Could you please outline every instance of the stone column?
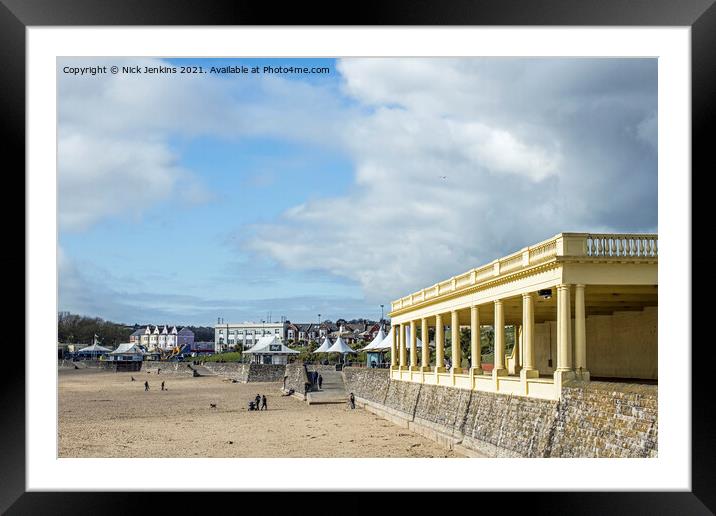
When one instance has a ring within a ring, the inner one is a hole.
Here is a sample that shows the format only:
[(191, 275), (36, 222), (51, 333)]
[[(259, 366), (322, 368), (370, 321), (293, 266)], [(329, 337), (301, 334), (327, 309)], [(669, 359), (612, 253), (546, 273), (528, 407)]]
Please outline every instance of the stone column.
[(585, 285), (578, 283), (575, 287), (575, 367), (576, 373), (582, 380), (589, 380), (589, 372), (586, 366), (586, 329), (585, 306)]
[(574, 377), (570, 359), (571, 330), (570, 303), (570, 292), (569, 285), (563, 284), (557, 286), (557, 368), (554, 374), (556, 387), (560, 390), (563, 381)]
[(436, 359), (435, 372), (445, 372), (444, 361), (444, 344), (442, 315), (437, 313), (436, 318), (435, 337), (436, 355)]
[(494, 360), (493, 377), (508, 375), (504, 363), (505, 347), (505, 336), (504, 317), (503, 304), (501, 300), (494, 300)]
[(429, 337), (429, 333), (428, 322), (427, 318), (421, 318), (421, 339), (423, 343), (422, 352), (422, 371), (428, 371), (430, 368), (430, 356)]
[(419, 369), (417, 365), (417, 345), (416, 324), (416, 320), (411, 320), (410, 323), (410, 371), (416, 371)]
[(398, 348), (397, 343), (399, 331), (397, 325), (393, 325), (391, 329), (392, 333), (391, 352), (391, 369), (396, 368), (398, 363), (397, 358)]
[(400, 324), (399, 327), (399, 338), (398, 342), (399, 350), (399, 364), (401, 370), (405, 369), (407, 365), (406, 357), (405, 334), (405, 324)]
[(471, 374), (482, 374), (481, 363), (481, 351), (480, 328), (479, 310), (478, 306), (471, 306)]
[(523, 366), (520, 375), (523, 378), (535, 378), (539, 377), (539, 372), (535, 367), (535, 352), (534, 337), (535, 333), (534, 312), (534, 293), (523, 293), (522, 298), (523, 304), (522, 327), (523, 361)]
[(453, 310), (451, 313), (451, 343), (452, 367), (451, 372), (454, 374), (459, 374), (463, 372), (462, 365), (462, 354), (460, 342), (460, 338), (459, 315), (457, 310)]

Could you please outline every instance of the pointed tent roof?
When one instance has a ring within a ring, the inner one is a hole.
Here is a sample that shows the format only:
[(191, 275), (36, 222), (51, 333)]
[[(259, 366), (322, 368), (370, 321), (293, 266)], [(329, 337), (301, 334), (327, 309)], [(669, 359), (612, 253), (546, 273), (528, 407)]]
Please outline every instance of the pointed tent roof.
[(130, 354), (134, 353), (139, 354), (144, 354), (141, 348), (135, 343), (123, 343), (118, 346), (119, 347), (110, 353), (113, 354)]
[(368, 345), (364, 347), (361, 351), (368, 351), (374, 349), (374, 346), (376, 346), (380, 344), (385, 338), (386, 337), (384, 332), (383, 332), (382, 328), (380, 328), (377, 335), (376, 336)]
[(390, 350), (392, 345), (393, 339), (393, 332), (389, 331), (381, 341), (375, 344), (371, 343), (371, 348), (366, 351), (379, 351)]
[(291, 349), (286, 346), (274, 335), (260, 338), (255, 345), (245, 352), (248, 354), (298, 354), (299, 352)]
[(168, 334), (168, 329), (166, 325), (165, 325), (161, 333), (164, 334)]
[(339, 336), (331, 347), (326, 351), (333, 354), (335, 352), (340, 353), (357, 353), (346, 344), (340, 336)]
[(326, 336), (324, 340), (324, 341), (319, 348), (318, 348), (312, 353), (321, 353), (328, 352), (328, 350), (332, 345), (331, 341)]
[[(371, 349), (364, 348), (365, 351), (383, 351), (390, 350), (392, 345), (393, 339), (392, 332), (389, 332), (385, 338), (380, 342), (376, 345), (370, 348)], [(422, 342), (420, 338), (416, 338), (416, 348), (421, 349), (422, 347)], [(434, 342), (431, 342), (429, 346), (434, 347)], [(407, 346), (409, 349), (409, 344)]]
[(103, 352), (107, 352), (111, 351), (110, 349), (99, 345), (95, 343), (90, 346), (88, 346), (79, 350), (78, 352), (82, 353)]

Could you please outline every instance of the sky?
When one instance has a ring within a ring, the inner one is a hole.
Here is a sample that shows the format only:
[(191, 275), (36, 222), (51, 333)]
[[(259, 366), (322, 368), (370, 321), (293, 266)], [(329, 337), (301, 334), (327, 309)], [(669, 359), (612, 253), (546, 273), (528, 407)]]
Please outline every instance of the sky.
[[(564, 231), (657, 232), (657, 59), (469, 58), (234, 59), (70, 58), (58, 61), (58, 309), (124, 323), (213, 325), (220, 316), (227, 322), (289, 319), (295, 322), (380, 317), (382, 303), (387, 314), (391, 301)], [(104, 66), (169, 67), (258, 66), (259, 73), (68, 74), (64, 67)], [(328, 68), (327, 74), (264, 72), (264, 66)]]

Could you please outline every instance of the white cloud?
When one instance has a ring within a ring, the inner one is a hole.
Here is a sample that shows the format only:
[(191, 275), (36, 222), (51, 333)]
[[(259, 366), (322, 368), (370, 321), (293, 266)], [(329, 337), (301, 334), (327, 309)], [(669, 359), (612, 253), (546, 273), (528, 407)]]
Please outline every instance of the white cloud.
[[(196, 203), (207, 201), (212, 195), (197, 174), (180, 166), (180, 156), (174, 149), (172, 139), (189, 139), (202, 136), (236, 139), (249, 135), (266, 135), (306, 143), (325, 144), (332, 139), (325, 136), (336, 134), (344, 109), (339, 106), (338, 99), (323, 88), (275, 77), (239, 80), (196, 74), (178, 76), (173, 74), (131, 74), (76, 76), (59, 73), (59, 101), (58, 174), (60, 195), (59, 216), (61, 228), (68, 230), (82, 230), (107, 217), (132, 216), (138, 220), (149, 207), (178, 196), (181, 200)], [(156, 67), (169, 64), (161, 59), (94, 59), (67, 59), (59, 65), (128, 65)]]
[[(344, 78), (344, 92), (370, 109), (346, 123), (341, 132), (343, 144), (355, 163), (355, 187), (346, 195), (302, 204), (286, 211), (279, 220), (255, 228), (260, 237), (248, 242), (255, 251), (272, 257), (287, 268), (315, 268), (360, 281), (368, 301), (387, 301), (489, 261), (561, 231), (627, 227), (632, 230), (655, 226), (656, 199), (650, 190), (637, 190), (618, 178), (628, 169), (634, 182), (656, 181), (655, 156), (633, 156), (630, 143), (613, 136), (642, 118), (648, 108), (655, 106), (655, 81), (650, 81), (652, 65), (623, 70), (623, 63), (605, 66), (595, 72), (583, 61), (557, 62), (543, 60), (345, 59), (337, 65)], [(624, 81), (630, 74), (642, 77)]]
[(136, 218), (145, 210), (170, 197), (175, 191), (177, 182), (188, 173), (176, 164), (176, 158), (165, 143), (127, 137), (115, 138), (60, 130), (58, 145), (60, 150), (59, 168), (59, 220), (61, 227), (75, 230), (84, 229), (106, 216), (115, 215)]
[(354, 163), (354, 184), (346, 194), (297, 204), (271, 223), (255, 227), (256, 237), (245, 242), (261, 258), (273, 259), (286, 268), (320, 270), (359, 281), (369, 301), (383, 303), (561, 231), (603, 229), (644, 230), (656, 227), (656, 151), (634, 143), (656, 140), (656, 65), (654, 60), (470, 59), (345, 59), (338, 64), (348, 102), (330, 88), (272, 77), (247, 90), (245, 82), (196, 77), (185, 78), (124, 76), (84, 79), (61, 77), (60, 129), (60, 222), (65, 228), (83, 228), (107, 216), (140, 216), (146, 207), (180, 191), (202, 199), (205, 193), (199, 180), (180, 166), (171, 139), (203, 135), (232, 139), (255, 134), (341, 150)]

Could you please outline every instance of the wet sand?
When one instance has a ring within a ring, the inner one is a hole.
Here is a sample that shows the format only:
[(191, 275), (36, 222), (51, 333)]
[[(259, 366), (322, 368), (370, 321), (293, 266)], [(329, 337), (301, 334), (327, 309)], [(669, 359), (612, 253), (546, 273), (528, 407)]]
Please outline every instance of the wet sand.
[[(60, 370), (59, 377), (59, 457), (373, 457), (453, 457), (460, 456), (434, 442), (358, 408), (351, 411), (347, 405), (308, 405), (297, 398), (280, 396), (281, 383), (234, 383), (212, 376), (194, 378), (151, 374), (145, 372), (123, 373), (84, 370)], [(247, 402), (258, 394), (267, 395), (268, 411), (249, 412)], [(149, 380), (150, 391), (144, 392), (144, 380)], [(168, 391), (159, 390), (162, 379)]]

